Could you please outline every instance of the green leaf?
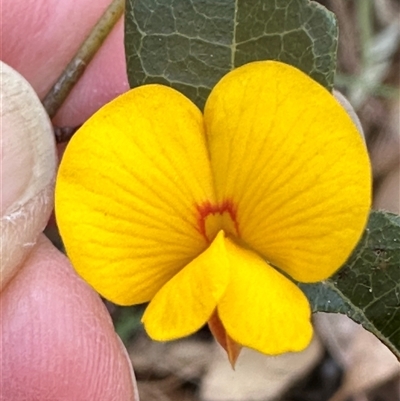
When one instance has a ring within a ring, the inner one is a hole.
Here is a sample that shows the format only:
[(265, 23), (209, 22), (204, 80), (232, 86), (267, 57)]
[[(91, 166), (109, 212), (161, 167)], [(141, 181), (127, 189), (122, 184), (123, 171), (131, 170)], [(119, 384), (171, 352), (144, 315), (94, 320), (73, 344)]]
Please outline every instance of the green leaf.
[(270, 59), (286, 62), (299, 68), (329, 89), (333, 87), (338, 32), (335, 16), (317, 3), (306, 0), (157, 0), (127, 0), (125, 19), (125, 45), (130, 86), (134, 87), (147, 83), (162, 83), (172, 86), (185, 94), (202, 108), (212, 88), (220, 78), (233, 68), (252, 61)]
[(345, 314), (374, 334), (400, 359), (400, 216), (382, 212), (372, 212), (369, 221), (367, 228), (359, 244), (343, 268), (328, 280), (317, 284), (299, 284), (308, 297), (314, 311), (341, 313)]

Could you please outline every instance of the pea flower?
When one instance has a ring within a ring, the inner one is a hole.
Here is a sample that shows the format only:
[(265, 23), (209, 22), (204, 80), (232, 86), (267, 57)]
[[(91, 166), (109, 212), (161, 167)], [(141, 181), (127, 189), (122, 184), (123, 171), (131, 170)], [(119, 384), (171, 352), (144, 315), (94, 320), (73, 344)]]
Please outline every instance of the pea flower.
[(87, 121), (71, 140), (61, 163), (56, 188), (56, 209), (59, 228), (69, 256), (77, 272), (104, 297), (118, 304), (129, 305), (150, 302), (142, 319), (150, 338), (162, 341), (177, 339), (192, 334), (207, 323), (234, 365), (242, 345), (272, 355), (305, 349), (311, 338), (310, 307), (306, 297), (294, 282), (315, 282), (328, 278), (344, 263), (358, 241), (365, 226), (370, 205), (371, 178), (369, 161), (364, 143), (349, 116), (328, 91), (294, 67), (273, 60), (247, 64), (234, 70), (221, 79), (208, 98), (203, 115), (186, 97), (169, 87), (153, 84), (133, 89), (106, 105)]

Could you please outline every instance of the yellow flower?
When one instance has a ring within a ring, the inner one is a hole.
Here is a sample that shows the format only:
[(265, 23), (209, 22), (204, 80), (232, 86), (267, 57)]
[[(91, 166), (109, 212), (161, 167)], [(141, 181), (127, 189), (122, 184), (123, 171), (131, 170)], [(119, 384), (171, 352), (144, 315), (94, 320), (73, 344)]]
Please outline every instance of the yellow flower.
[(329, 92), (297, 69), (279, 62), (265, 61), (251, 63), (230, 72), (214, 88), (205, 106), (204, 116), (188, 99), (173, 89), (159, 85), (145, 85), (127, 92), (102, 108), (76, 133), (68, 147), (61, 164), (56, 187), (57, 219), (67, 252), (78, 273), (104, 297), (118, 304), (127, 305), (150, 302), (143, 317), (144, 328), (153, 339), (165, 341), (189, 335), (207, 323), (234, 363), (242, 345), (272, 355), (305, 349), (311, 339), (310, 308), (306, 297), (291, 280), (314, 282), (326, 279), (344, 263), (359, 239), (365, 226), (370, 204), (371, 179), (369, 162), (364, 143), (348, 115)]

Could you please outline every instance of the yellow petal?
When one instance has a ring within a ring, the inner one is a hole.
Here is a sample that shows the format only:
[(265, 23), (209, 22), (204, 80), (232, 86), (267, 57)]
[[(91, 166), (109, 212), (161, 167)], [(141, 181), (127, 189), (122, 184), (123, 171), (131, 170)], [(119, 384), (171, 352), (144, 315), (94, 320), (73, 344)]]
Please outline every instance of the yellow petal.
[(220, 319), (227, 333), (235, 342), (269, 355), (275, 355), (286, 352), (303, 350), (311, 341), (312, 333), (312, 326), (310, 322), (311, 311), (306, 297), (297, 286), (266, 263), (252, 251), (245, 250), (226, 239), (226, 248), (230, 263), (231, 279), (224, 295), (219, 302), (217, 308)]
[(56, 209), (58, 222), (68, 255), (79, 274), (103, 296), (119, 304), (134, 304), (150, 300), (163, 284), (207, 247), (206, 239), (199, 233), (197, 204), (213, 201), (214, 196), (209, 162), (205, 143), (201, 113), (189, 100), (175, 90), (159, 85), (148, 85), (130, 91), (111, 102), (94, 115), (75, 135), (66, 150), (59, 171), (56, 190)]
[(268, 261), (299, 281), (310, 282), (321, 280), (331, 275), (343, 264), (358, 241), (365, 226), (370, 205), (371, 189), (370, 165), (364, 144), (351, 119), (330, 93), (303, 73), (293, 67), (277, 62), (267, 61), (248, 64), (231, 72), (220, 81), (211, 93), (205, 108), (205, 121), (218, 202), (231, 204), (236, 213), (237, 224), (240, 237), (251, 247), (263, 255)]
[(224, 241), (224, 234), (221, 230), (208, 249), (189, 264), (160, 289), (148, 306), (142, 320), (149, 336), (155, 340), (166, 341), (183, 337), (192, 334), (203, 326), (210, 318), (216, 307), (217, 303), (225, 291), (230, 277), (228, 260)]

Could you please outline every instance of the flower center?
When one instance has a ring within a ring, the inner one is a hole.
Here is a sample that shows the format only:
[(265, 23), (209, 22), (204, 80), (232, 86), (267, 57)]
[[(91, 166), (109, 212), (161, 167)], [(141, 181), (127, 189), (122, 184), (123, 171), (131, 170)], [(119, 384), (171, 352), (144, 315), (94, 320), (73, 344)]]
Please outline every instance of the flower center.
[(209, 244), (210, 244), (221, 229), (228, 235), (239, 237), (239, 227), (237, 219), (236, 208), (231, 200), (226, 200), (218, 204), (213, 204), (209, 202), (206, 202), (201, 205), (197, 205), (197, 209), (199, 214), (198, 223), (199, 231)]

